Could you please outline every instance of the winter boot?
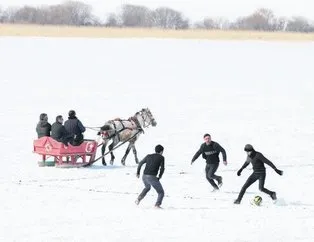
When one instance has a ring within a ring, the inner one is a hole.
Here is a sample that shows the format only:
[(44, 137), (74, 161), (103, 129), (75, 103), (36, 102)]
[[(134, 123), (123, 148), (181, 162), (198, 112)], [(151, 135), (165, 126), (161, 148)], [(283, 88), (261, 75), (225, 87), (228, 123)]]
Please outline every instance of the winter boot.
[(219, 188), (213, 188), (212, 192), (211, 190), (212, 193), (219, 192)]
[(240, 204), (242, 202), (238, 199), (237, 198), (234, 202), (234, 204)]
[(273, 200), (277, 200), (276, 192), (274, 192), (270, 195), (272, 199)]
[(223, 184), (222, 180), (223, 180), (221, 176), (220, 177), (219, 176), (217, 180), (218, 182), (218, 187), (221, 187)]

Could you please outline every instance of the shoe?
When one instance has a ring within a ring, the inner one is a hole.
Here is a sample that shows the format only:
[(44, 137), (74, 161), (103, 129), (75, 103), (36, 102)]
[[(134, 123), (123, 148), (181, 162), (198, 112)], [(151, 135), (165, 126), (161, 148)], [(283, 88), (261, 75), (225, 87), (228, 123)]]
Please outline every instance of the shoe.
[(161, 205), (155, 205), (155, 208), (157, 209), (161, 209), (163, 208), (159, 206)]
[(216, 193), (214, 192), (219, 192), (219, 188), (214, 188), (211, 192)]
[(273, 200), (277, 200), (276, 192), (274, 192), (270, 195), (272, 199)]
[(223, 181), (222, 177), (218, 177), (217, 182), (218, 180), (218, 187), (221, 187), (223, 184), (222, 179)]
[(234, 204), (240, 204), (242, 202), (238, 199), (237, 198), (234, 202)]
[(139, 205), (140, 201), (139, 199), (136, 199), (135, 202), (136, 205)]

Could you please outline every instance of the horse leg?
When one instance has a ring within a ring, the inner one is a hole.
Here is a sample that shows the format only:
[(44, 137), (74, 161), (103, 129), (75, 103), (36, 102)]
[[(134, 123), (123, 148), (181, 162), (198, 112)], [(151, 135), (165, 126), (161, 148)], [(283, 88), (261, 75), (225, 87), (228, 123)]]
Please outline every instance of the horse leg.
[(132, 149), (135, 159), (136, 164), (140, 163), (139, 162), (137, 155), (137, 151), (135, 145), (135, 141), (134, 144), (133, 142), (131, 146), (132, 148)]
[(106, 146), (107, 142), (106, 142), (104, 143), (103, 144), (101, 149), (102, 159), (102, 163), (105, 167), (107, 165), (105, 161), (105, 156), (104, 156), (106, 148)]
[(129, 144), (121, 161), (122, 165), (125, 165), (125, 161), (129, 153), (132, 146), (132, 145), (130, 142)]
[(115, 144), (114, 140), (109, 146), (108, 148), (109, 148), (110, 153), (111, 157), (110, 164), (113, 165), (115, 157), (112, 151), (113, 147), (114, 149)]

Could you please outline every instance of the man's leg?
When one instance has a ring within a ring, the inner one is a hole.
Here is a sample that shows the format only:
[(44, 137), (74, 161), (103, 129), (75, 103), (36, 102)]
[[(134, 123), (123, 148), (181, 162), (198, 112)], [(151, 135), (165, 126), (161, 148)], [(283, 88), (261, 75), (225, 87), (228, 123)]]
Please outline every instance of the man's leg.
[(235, 201), (236, 204), (239, 204), (241, 201), (247, 188), (253, 184), (259, 177), (256, 173), (253, 172), (249, 177), (243, 186), (239, 194), (237, 199)]
[(211, 179), (217, 180), (219, 188), (220, 187), (222, 186), (222, 177), (214, 174), (216, 173), (216, 172), (219, 166), (219, 163), (215, 163), (217, 164), (210, 164), (210, 172), (209, 172), (210, 174), (209, 175)]
[(206, 177), (206, 178), (213, 187), (215, 190), (219, 190), (219, 188), (215, 182), (214, 181), (215, 177), (218, 177), (213, 174), (217, 171), (218, 165), (214, 164), (207, 164), (205, 169)]
[(271, 191), (265, 188), (264, 185), (266, 177), (266, 172), (262, 173), (261, 172), (259, 179), (259, 190), (271, 196), (272, 199), (274, 200), (278, 199), (276, 197), (276, 193), (273, 191)]
[(157, 200), (155, 204), (156, 207), (159, 207), (162, 203), (164, 196), (164, 191), (162, 186), (158, 178), (153, 176), (151, 178), (151, 184), (158, 194), (158, 196)]
[(142, 179), (145, 187), (144, 188), (141, 193), (138, 197), (136, 201), (135, 202), (136, 204), (140, 204), (138, 203), (144, 198), (151, 188), (151, 185), (149, 181), (149, 175), (143, 175)]

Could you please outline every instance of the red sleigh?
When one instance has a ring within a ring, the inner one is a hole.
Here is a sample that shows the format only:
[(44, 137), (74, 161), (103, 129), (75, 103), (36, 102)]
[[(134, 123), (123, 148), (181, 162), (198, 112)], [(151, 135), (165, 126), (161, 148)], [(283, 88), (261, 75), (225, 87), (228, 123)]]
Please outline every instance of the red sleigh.
[[(65, 168), (76, 167), (88, 166), (94, 162), (98, 145), (96, 141), (92, 140), (85, 140), (82, 144), (78, 146), (74, 146), (70, 145), (66, 146), (62, 143), (55, 140), (50, 137), (43, 137), (34, 141), (34, 152), (42, 156), (42, 160), (38, 162), (39, 166), (53, 166)], [(54, 160), (47, 160), (52, 157)]]

